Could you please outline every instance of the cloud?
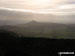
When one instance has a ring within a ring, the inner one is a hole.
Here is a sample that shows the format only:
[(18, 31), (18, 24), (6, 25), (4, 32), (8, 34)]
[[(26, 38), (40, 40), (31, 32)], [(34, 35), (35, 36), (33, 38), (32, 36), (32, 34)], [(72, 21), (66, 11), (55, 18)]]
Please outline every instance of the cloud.
[(32, 20), (34, 15), (32, 14), (35, 13), (29, 10), (25, 10), (17, 9), (3, 8), (0, 8), (0, 20), (6, 20), (18, 23), (27, 22), (31, 20)]
[[(64, 4), (66, 5), (61, 5), (56, 7), (53, 9), (43, 9), (38, 11), (40, 12), (37, 20), (39, 19), (41, 21), (53, 22), (60, 23), (74, 23), (75, 24), (74, 20), (75, 22), (75, 4)], [(40, 15), (41, 14), (43, 15)]]
[(62, 22), (65, 23), (72, 23), (73, 24), (74, 23), (75, 24), (74, 20), (75, 22), (75, 4), (68, 4), (60, 6), (59, 6), (53, 11), (57, 13), (54, 14), (57, 15), (57, 18), (61, 24)]
[(74, 8), (75, 10), (75, 5), (73, 4), (69, 5), (67, 5), (59, 6), (54, 9), (43, 9), (38, 11), (28, 10), (18, 9), (4, 8), (1, 7), (0, 10), (0, 20), (6, 20), (7, 22), (7, 20), (11, 22), (11, 23), (15, 22), (16, 23), (24, 23), (34, 20), (42, 22), (49, 22), (62, 23), (75, 23), (74, 20), (75, 22), (75, 12)]
[[(39, 1), (41, 0), (0, 0), (0, 6), (3, 7), (15, 8), (20, 9), (34, 9), (32, 10), (38, 9), (42, 9), (53, 8), (60, 5), (65, 4), (69, 4), (74, 2), (74, 0), (46, 0), (42, 1), (44, 0)], [(43, 2), (45, 1), (45, 3)], [(42, 3), (43, 3), (43, 4), (42, 5)]]

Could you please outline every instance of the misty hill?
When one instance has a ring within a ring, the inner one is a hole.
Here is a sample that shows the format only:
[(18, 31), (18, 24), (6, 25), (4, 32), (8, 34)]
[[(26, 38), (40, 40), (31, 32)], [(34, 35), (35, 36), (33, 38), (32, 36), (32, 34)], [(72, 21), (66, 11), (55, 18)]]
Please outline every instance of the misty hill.
[(17, 26), (21, 27), (25, 27), (36, 28), (34, 27), (38, 28), (36, 27), (41, 28), (49, 28), (49, 29), (57, 27), (55, 28), (60, 28), (57, 26), (63, 27), (67, 25), (63, 24), (56, 23), (44, 22), (39, 22), (35, 21), (31, 21), (25, 24), (17, 25)]
[(9, 25), (13, 22), (5, 20), (4, 20), (0, 20), (0, 26), (5, 25)]
[(15, 25), (27, 23), (28, 22), (23, 21), (25, 22), (21, 21), (22, 22), (17, 21), (7, 20), (0, 20), (0, 26), (7, 25)]
[(0, 20), (0, 26), (7, 25), (15, 25), (20, 24), (18, 22), (7, 20)]
[(20, 35), (28, 37), (42, 37), (55, 38), (75, 38), (75, 32), (74, 28), (75, 30), (75, 25), (73, 24), (69, 24), (69, 25), (57, 23), (43, 22), (31, 21), (31, 22), (24, 24), (17, 25), (13, 26), (1, 26), (0, 28), (13, 31), (19, 34)]

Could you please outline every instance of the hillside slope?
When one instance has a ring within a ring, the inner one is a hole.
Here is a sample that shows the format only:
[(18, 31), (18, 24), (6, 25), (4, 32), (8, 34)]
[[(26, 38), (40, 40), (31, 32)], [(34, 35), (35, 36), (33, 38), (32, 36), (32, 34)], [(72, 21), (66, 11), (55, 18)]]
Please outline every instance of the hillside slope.
[(45, 22), (41, 22), (31, 21), (31, 22), (24, 24), (17, 25), (13, 26), (1, 26), (0, 28), (13, 31), (19, 34), (20, 35), (27, 37), (39, 37), (52, 38), (75, 38), (75, 34), (74, 36), (75, 32), (75, 25), (73, 24), (68, 24), (70, 25), (56, 23)]

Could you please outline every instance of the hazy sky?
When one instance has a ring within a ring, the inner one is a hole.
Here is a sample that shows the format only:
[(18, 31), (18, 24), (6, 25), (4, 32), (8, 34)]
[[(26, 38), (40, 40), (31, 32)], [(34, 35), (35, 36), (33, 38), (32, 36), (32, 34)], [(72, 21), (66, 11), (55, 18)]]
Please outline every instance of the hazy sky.
[(4, 7), (13, 8), (26, 9), (32, 9), (34, 10), (37, 9), (35, 10), (40, 9), (48, 9), (55, 8), (57, 6), (65, 4), (73, 4), (75, 1), (75, 0), (0, 0), (0, 7)]
[(75, 20), (75, 0), (0, 0), (0, 20), (9, 20), (19, 22), (23, 22), (29, 20), (45, 21), (54, 22), (74, 22)]

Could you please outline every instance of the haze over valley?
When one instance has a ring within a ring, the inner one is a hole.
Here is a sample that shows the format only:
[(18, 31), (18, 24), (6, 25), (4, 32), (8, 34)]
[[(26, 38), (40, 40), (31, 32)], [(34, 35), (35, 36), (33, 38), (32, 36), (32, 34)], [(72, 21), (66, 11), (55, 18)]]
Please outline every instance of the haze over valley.
[[(61, 1), (57, 0), (58, 1), (54, 0), (56, 1), (52, 0), (54, 1), (46, 0), (40, 0), (42, 1), (38, 0), (33, 1), (35, 0), (28, 1), (30, 0), (26, 0), (20, 1), (21, 0), (17, 1), (19, 0), (13, 1), (15, 0), (11, 1), (13, 0), (10, 1), (8, 0), (5, 2), (2, 0), (1, 0), (0, 9), (0, 29), (3, 29), (12, 31), (18, 33), (20, 35), (31, 37), (47, 37), (54, 38), (52, 37), (57, 38), (68, 38), (72, 37), (73, 39), (75, 36), (74, 34), (75, 32), (74, 28), (75, 30), (75, 1), (73, 0), (68, 0), (70, 1), (66, 0), (59, 0)], [(6, 3), (9, 2), (11, 3)]]

